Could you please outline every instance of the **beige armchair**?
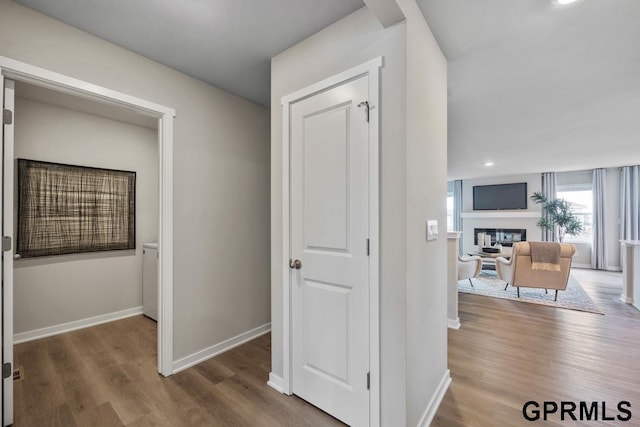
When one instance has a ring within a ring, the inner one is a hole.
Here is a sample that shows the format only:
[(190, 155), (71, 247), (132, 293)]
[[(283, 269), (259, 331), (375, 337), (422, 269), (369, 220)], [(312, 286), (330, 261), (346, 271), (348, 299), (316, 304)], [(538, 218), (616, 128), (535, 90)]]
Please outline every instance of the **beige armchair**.
[(482, 266), (482, 261), (481, 257), (477, 256), (458, 256), (457, 265), (457, 279), (460, 280), (468, 279), (473, 288), (472, 278), (476, 278), (480, 273)]
[(529, 242), (519, 242), (514, 244), (511, 258), (508, 260), (504, 258), (500, 257), (496, 259), (496, 269), (498, 277), (506, 282), (505, 291), (509, 285), (517, 288), (519, 298), (519, 288), (523, 287), (547, 289), (555, 289), (555, 300), (557, 300), (558, 291), (566, 289), (572, 261), (572, 258), (576, 251), (576, 246), (569, 244), (561, 244), (560, 257), (560, 271), (531, 270), (531, 254)]

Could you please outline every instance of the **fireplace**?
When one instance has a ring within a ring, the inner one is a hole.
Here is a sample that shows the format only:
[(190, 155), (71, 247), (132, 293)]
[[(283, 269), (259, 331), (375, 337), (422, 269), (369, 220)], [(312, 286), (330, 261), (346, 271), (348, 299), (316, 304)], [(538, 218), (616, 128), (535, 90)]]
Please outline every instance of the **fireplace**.
[(486, 246), (483, 242), (478, 243), (478, 234), (481, 233), (491, 236), (491, 244), (494, 245), (498, 243), (504, 246), (510, 247), (515, 242), (526, 241), (526, 229), (514, 229), (492, 228), (474, 228), (474, 245)]

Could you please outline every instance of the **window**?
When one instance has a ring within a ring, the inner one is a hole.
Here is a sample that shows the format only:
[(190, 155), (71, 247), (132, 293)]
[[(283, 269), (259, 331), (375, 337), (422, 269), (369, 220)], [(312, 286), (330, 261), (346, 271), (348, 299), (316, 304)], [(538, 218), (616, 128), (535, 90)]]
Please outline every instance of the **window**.
[(583, 233), (576, 236), (565, 236), (565, 242), (582, 243), (586, 243), (591, 244), (593, 237), (593, 192), (591, 183), (583, 184), (557, 185), (557, 197), (565, 200), (571, 203), (571, 211), (581, 220), (583, 227)]
[(447, 193), (447, 199), (446, 203), (447, 211), (447, 232), (454, 231), (454, 199), (453, 192), (451, 191)]

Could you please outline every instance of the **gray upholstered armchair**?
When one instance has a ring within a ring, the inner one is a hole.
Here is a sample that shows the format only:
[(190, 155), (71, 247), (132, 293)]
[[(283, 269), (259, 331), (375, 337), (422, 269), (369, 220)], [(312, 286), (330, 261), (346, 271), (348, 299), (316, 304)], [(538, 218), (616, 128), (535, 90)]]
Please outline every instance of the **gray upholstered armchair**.
[(481, 257), (477, 256), (458, 256), (457, 265), (457, 279), (459, 280), (468, 279), (472, 287), (473, 285), (472, 278), (478, 277), (482, 268), (482, 261)]

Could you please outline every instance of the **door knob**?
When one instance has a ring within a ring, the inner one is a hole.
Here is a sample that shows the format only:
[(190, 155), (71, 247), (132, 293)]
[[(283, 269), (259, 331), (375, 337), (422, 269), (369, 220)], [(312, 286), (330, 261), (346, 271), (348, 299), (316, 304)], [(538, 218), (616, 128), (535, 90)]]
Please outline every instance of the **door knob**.
[(302, 265), (302, 263), (299, 259), (295, 259), (295, 260), (290, 259), (289, 264), (290, 268), (295, 269), (301, 269)]

